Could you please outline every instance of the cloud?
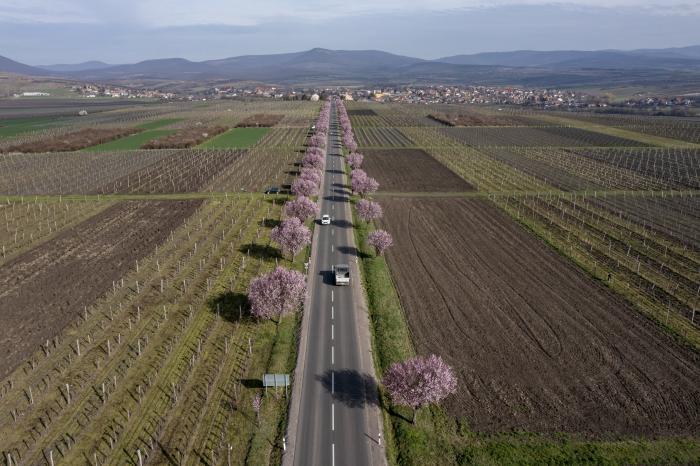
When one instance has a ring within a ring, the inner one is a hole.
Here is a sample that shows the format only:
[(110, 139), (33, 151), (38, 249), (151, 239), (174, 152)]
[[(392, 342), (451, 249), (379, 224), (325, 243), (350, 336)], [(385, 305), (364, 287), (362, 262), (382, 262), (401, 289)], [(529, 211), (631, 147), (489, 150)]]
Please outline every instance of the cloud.
[(509, 6), (537, 6), (550, 5), (559, 7), (598, 8), (606, 9), (627, 8), (651, 14), (668, 15), (700, 15), (700, 2), (689, 2), (685, 0), (668, 0), (662, 4), (657, 0), (440, 0), (354, 0), (350, 2), (337, 0), (258, 0), (253, 2), (240, 0), (200, 0), (196, 3), (189, 0), (2, 0), (0, 7), (0, 22), (75, 23), (94, 23), (111, 24), (126, 22), (133, 26), (155, 28), (209, 24), (217, 24), (239, 26), (253, 26), (271, 22), (288, 21), (310, 24), (346, 17), (355, 17), (365, 15), (384, 15), (457, 10), (482, 9)]
[(0, 22), (13, 23), (90, 23), (99, 21), (90, 10), (85, 8), (81, 1), (61, 0), (3, 0), (0, 6)]

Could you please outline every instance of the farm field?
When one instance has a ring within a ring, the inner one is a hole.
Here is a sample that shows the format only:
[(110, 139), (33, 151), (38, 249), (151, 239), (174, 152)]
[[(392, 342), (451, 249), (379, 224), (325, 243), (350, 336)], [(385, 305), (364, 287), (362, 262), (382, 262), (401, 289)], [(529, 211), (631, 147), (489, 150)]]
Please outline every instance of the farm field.
[(5, 220), (4, 227), (0, 229), (0, 264), (27, 249), (56, 234), (67, 227), (81, 222), (111, 205), (107, 202), (100, 202), (64, 203), (60, 198), (39, 202), (25, 202), (21, 199), (17, 201), (7, 201), (0, 204), (0, 210)]
[(55, 118), (49, 117), (36, 117), (32, 118), (23, 118), (8, 120), (3, 120), (0, 124), (0, 138), (4, 138), (14, 136), (26, 132), (32, 131), (43, 128), (56, 120)]
[[(5, 332), (0, 344), (0, 351), (6, 355), (0, 368), (0, 378), (4, 378), (22, 361), (27, 359), (39, 345), (50, 339), (79, 316), (82, 309), (107, 291), (139, 260), (146, 256), (176, 228), (200, 206), (201, 201), (166, 202), (162, 201), (127, 201), (110, 207), (71, 228), (66, 229), (52, 239), (5, 263), (0, 270), (0, 283), (3, 291), (0, 297), (0, 307), (6, 310), (3, 315)], [(33, 309), (33, 317), (30, 321), (24, 317), (27, 309)]]
[[(669, 128), (693, 123), (667, 119), (668, 130), (635, 131), (657, 120), (639, 117), (629, 124), (555, 112), (507, 109), (503, 113), (482, 107), (436, 105), (418, 106), (355, 103), (347, 105), (366, 173), (380, 181), (379, 191), (372, 196), (385, 211), (382, 220), (356, 225), (375, 336), (375, 362), (381, 370), (415, 354), (440, 354), (458, 373), (458, 390), (439, 406), (420, 412), (415, 424), (410, 421), (410, 410), (396, 407), (385, 416), (390, 464), (582, 464), (694, 464), (700, 454), (697, 419), (700, 378), (699, 252), (700, 208), (698, 149)], [(385, 229), (395, 238), (385, 257), (377, 256), (365, 241), (373, 228)], [(445, 169), (463, 179), (472, 189), (452, 192), (440, 189)], [(408, 164), (385, 154), (420, 151), (433, 162)]]
[(700, 141), (700, 120), (696, 117), (663, 117), (631, 115), (599, 114), (582, 113), (557, 113), (563, 118), (576, 120), (628, 130), (650, 135), (698, 144)]
[(403, 133), (399, 129), (393, 128), (361, 127), (355, 130), (359, 146), (364, 148), (369, 147), (410, 147), (414, 145), (412, 141)]
[[(5, 355), (0, 372), (0, 425), (0, 453), (15, 464), (45, 464), (51, 456), (56, 464), (139, 464), (139, 455), (145, 464), (226, 464), (229, 453), (233, 464), (279, 464), (288, 400), (282, 391), (263, 393), (260, 377), (264, 372), (291, 373), (296, 363), (297, 315), (292, 315), (273, 321), (260, 321), (249, 315), (247, 290), (250, 280), (280, 265), (303, 271), (303, 253), (292, 263), (271, 244), (270, 231), (281, 220), (284, 195), (265, 196), (262, 191), (267, 184), (289, 185), (296, 175), (310, 127), (319, 113), (319, 103), (225, 102), (118, 108), (82, 117), (66, 127), (37, 129), (3, 139), (3, 147), (27, 143), (39, 145), (79, 130), (127, 128), (136, 132), (134, 138), (177, 132), (188, 128), (234, 126), (240, 121), (260, 122), (260, 115), (273, 115), (275, 126), (262, 137), (265, 149), (141, 149), (131, 137), (118, 139), (100, 150), (0, 154), (0, 290), (0, 307), (5, 311), (0, 349)], [(253, 398), (262, 396), (259, 415), (253, 410)]]
[(376, 178), (380, 185), (380, 190), (392, 192), (453, 192), (469, 191), (474, 188), (422, 150), (416, 149), (385, 149), (383, 150), (365, 150), (366, 160), (363, 167)]
[(558, 127), (504, 127), (500, 128), (490, 127), (472, 127), (466, 128), (446, 128), (441, 130), (445, 134), (469, 146), (517, 146), (530, 147), (535, 146), (568, 147), (590, 146), (601, 147), (614, 146), (641, 146), (645, 145), (639, 142), (576, 128)]
[(445, 405), (450, 414), (467, 419), (474, 430), (492, 432), (519, 429), (542, 432), (568, 432), (615, 435), (693, 434), (699, 430), (700, 371), (694, 352), (677, 344), (656, 329), (654, 323), (637, 315), (631, 307), (538, 241), (492, 204), (483, 200), (447, 199), (384, 199), (385, 217), (380, 226), (395, 233), (395, 247), (387, 254), (418, 353), (440, 352), (457, 370), (462, 391)]
[(203, 148), (247, 148), (255, 144), (264, 136), (269, 132), (269, 128), (263, 127), (258, 128), (252, 127), (241, 127), (237, 128), (234, 128), (200, 145)]
[[(375, 223), (356, 221), (359, 251), (373, 325), (375, 356), (379, 374), (393, 362), (416, 354), (439, 353), (457, 370), (460, 389), (441, 405), (421, 410), (414, 425), (406, 408), (383, 405), (389, 464), (694, 464), (700, 455), (700, 298), (700, 148), (693, 144), (694, 120), (615, 118), (469, 106), (347, 103), (364, 169), (381, 184), (371, 198), (382, 206), (385, 217)], [(262, 373), (291, 373), (295, 367), (299, 317), (262, 322), (251, 317), (246, 294), (251, 279), (280, 265), (303, 271), (306, 251), (290, 262), (270, 239), (270, 231), (284, 217), (282, 206), (297, 175), (320, 103), (253, 100), (119, 106), (54, 123), (39, 116), (20, 131), (0, 138), (0, 298), (8, 330), (0, 338), (0, 413), (0, 453), (15, 464), (49, 464), (49, 450), (57, 464), (139, 464), (139, 453), (145, 464), (226, 465), (231, 450), (231, 464), (280, 464), (288, 401), (282, 392), (262, 393)], [(47, 151), (57, 141), (96, 130), (127, 135), (88, 149)], [(377, 227), (388, 229), (395, 239), (385, 256), (377, 256), (364, 240)], [(176, 147), (143, 149), (144, 143), (177, 134)], [(226, 130), (195, 147), (188, 146), (211, 127)], [(252, 407), (255, 395), (263, 395), (259, 418)], [(36, 153), (7, 151), (23, 145), (40, 149)], [(280, 186), (282, 195), (263, 195), (268, 186)], [(13, 127), (20, 120), (0, 120), (0, 130)]]
[(9, 146), (5, 150), (5, 152), (34, 153), (73, 151), (82, 149), (96, 145), (126, 137), (138, 132), (138, 129), (128, 128), (104, 128), (98, 129), (92, 128), (80, 130), (59, 135), (39, 141), (31, 141)]
[(221, 192), (260, 191), (268, 184), (289, 184), (296, 171), (294, 164), (301, 156), (296, 150), (282, 148), (252, 148), (247, 150), (203, 149), (171, 150), (149, 150), (106, 152), (78, 152), (51, 154), (15, 155), (0, 156), (0, 188), (4, 194), (16, 195), (123, 194), (165, 194), (194, 192), (201, 190), (208, 192), (217, 191)]
[(100, 152), (109, 151), (132, 150), (136, 150), (140, 148), (145, 144), (153, 140), (172, 134), (174, 130), (148, 130), (129, 136), (102, 144), (85, 148), (86, 151)]
[(159, 119), (145, 123), (137, 125), (137, 128), (144, 130), (154, 130), (162, 128), (166, 126), (170, 126), (183, 120), (182, 118), (167, 118), (163, 119)]

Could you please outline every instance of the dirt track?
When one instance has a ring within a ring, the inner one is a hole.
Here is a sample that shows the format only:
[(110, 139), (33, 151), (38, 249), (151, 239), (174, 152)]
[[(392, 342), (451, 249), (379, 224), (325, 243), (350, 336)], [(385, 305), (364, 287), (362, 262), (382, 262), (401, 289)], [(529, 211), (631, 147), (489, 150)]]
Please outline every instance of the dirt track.
[(56, 335), (82, 312), (83, 306), (89, 305), (111, 288), (112, 282), (119, 279), (135, 266), (135, 260), (146, 256), (189, 216), (195, 211), (202, 201), (133, 201), (119, 203), (76, 226), (63, 232), (58, 236), (17, 257), (0, 268), (0, 316), (2, 320), (2, 332), (0, 336), (0, 380), (6, 376), (33, 353), (39, 349), (39, 345)]
[(491, 432), (518, 429), (543, 432), (575, 432), (601, 437), (697, 434), (700, 430), (700, 356), (676, 344), (652, 323), (628, 307), (626, 303), (574, 267), (486, 201), (473, 199), (393, 199), (381, 200), (385, 211), (384, 226), (394, 234), (395, 244), (387, 256), (419, 353), (440, 353), (459, 371), (459, 394), (448, 398), (445, 405), (451, 414), (465, 419), (474, 430)]
[(472, 186), (421, 149), (387, 149), (385, 150), (363, 150), (364, 156), (363, 169), (371, 176), (376, 178), (380, 185), (380, 191), (393, 192), (456, 192), (473, 190)]

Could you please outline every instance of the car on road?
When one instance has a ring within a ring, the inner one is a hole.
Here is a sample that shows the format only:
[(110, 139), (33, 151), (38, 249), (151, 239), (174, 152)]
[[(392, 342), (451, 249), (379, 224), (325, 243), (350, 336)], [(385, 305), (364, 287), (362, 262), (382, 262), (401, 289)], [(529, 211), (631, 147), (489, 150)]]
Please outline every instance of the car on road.
[(331, 223), (331, 218), (328, 214), (324, 214), (321, 218), (321, 224), (324, 225), (330, 225)]
[(348, 264), (339, 264), (334, 266), (333, 267), (334, 281), (336, 286), (349, 285), (350, 283), (350, 272)]
[(267, 188), (266, 189), (264, 192), (266, 194), (279, 194), (280, 192), (280, 188), (276, 186), (271, 186)]

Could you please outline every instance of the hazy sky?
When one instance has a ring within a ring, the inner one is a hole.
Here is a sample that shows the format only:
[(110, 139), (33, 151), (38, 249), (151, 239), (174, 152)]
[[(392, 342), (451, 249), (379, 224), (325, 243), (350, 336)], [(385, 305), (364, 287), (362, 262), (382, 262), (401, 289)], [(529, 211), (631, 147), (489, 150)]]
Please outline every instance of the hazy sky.
[(0, 54), (30, 64), (72, 63), (94, 59), (115, 63), (133, 62), (151, 58), (180, 57), (199, 60), (246, 54), (290, 52), (319, 47), (338, 49), (376, 49), (425, 58), (435, 58), (452, 54), (525, 49), (548, 50), (556, 49), (655, 48), (700, 44), (700, 1), (666, 0), (574, 0), (563, 2), (540, 0), (328, 0), (39, 0), (0, 0)]

